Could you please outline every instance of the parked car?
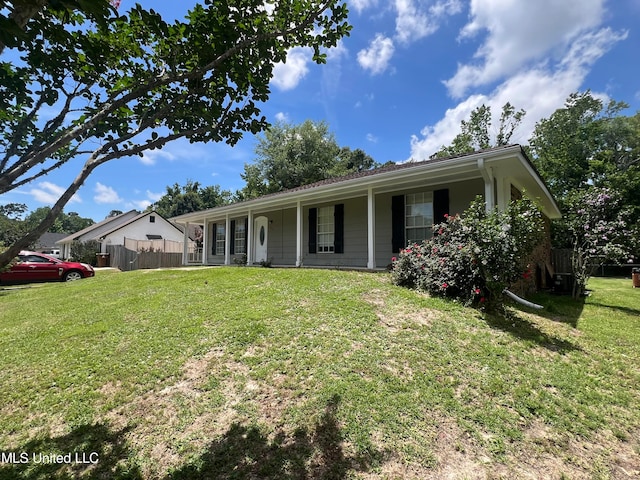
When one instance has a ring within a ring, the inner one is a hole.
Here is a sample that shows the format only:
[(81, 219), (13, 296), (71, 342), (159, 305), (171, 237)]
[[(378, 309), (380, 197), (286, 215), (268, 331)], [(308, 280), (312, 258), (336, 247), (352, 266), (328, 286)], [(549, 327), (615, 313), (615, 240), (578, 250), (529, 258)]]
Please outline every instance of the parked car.
[(84, 263), (72, 262), (67, 262), (48, 255), (36, 252), (25, 251), (21, 251), (18, 256), (18, 261), (12, 265), (9, 269), (0, 273), (0, 283), (26, 283), (48, 281), (71, 281), (95, 276), (95, 272), (92, 266)]
[(61, 257), (60, 250), (58, 249), (46, 249), (48, 250), (43, 250), (39, 253), (41, 253), (60, 259)]

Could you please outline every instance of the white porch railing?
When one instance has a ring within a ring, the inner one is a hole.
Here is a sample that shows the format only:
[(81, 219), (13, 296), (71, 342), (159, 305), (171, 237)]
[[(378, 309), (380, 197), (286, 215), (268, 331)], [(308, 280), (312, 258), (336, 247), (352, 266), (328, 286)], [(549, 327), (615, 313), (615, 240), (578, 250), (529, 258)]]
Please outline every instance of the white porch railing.
[(190, 264), (201, 264), (203, 259), (203, 251), (202, 247), (190, 243), (188, 247), (188, 251), (187, 262)]

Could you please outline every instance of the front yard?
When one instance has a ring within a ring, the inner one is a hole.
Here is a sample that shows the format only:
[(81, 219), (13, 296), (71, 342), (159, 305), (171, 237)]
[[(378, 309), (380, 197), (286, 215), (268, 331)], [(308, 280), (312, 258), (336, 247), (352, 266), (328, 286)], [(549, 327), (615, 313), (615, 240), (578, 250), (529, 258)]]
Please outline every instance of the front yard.
[[(0, 478), (161, 478), (165, 479), (230, 478), (300, 479), (304, 478), (423, 479), (543, 478), (556, 479), (623, 479), (640, 477), (640, 289), (631, 289), (631, 280), (593, 278), (589, 286), (594, 291), (581, 306), (566, 298), (540, 294), (533, 300), (548, 307), (540, 313), (511, 309), (508, 318), (495, 317), (391, 285), (387, 275), (323, 270), (230, 268), (99, 273), (96, 279), (0, 290)], [(46, 461), (62, 454), (62, 461)]]

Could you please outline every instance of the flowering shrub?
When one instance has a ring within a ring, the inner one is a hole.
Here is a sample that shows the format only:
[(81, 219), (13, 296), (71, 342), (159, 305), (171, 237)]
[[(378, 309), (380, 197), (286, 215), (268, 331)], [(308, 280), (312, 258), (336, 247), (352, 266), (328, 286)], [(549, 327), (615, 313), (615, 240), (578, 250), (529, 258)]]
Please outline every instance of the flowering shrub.
[(393, 262), (392, 279), (398, 285), (420, 289), (435, 295), (456, 299), (467, 305), (479, 306), (488, 309), (498, 308), (502, 303), (502, 293), (504, 289), (524, 276), (531, 275), (526, 262), (536, 245), (541, 241), (543, 229), (541, 216), (537, 207), (527, 198), (512, 202), (506, 210), (486, 212), (484, 200), (479, 196), (470, 206), (463, 216), (446, 216), (445, 221), (434, 226), (434, 236), (420, 244), (408, 245)]
[(627, 220), (628, 212), (622, 208), (619, 196), (610, 189), (593, 187), (580, 192), (570, 198), (566, 220), (572, 243), (572, 267), (575, 278), (573, 293), (574, 299), (582, 293), (593, 270), (606, 261), (618, 262), (629, 254), (632, 237), (629, 231)]

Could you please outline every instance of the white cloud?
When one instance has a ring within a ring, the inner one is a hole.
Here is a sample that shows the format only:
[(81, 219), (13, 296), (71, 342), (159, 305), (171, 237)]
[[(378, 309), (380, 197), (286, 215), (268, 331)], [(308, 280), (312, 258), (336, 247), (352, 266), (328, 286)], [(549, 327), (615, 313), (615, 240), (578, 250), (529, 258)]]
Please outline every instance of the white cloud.
[(116, 204), (122, 202), (122, 200), (114, 189), (99, 182), (97, 182), (94, 191), (96, 194), (94, 197), (94, 201), (99, 204)]
[(146, 192), (147, 198), (154, 202), (159, 200), (164, 194), (164, 192), (156, 193), (149, 190), (146, 190)]
[[(443, 17), (456, 14), (462, 12), (462, 0), (432, 0), (394, 0), (391, 6), (395, 13), (395, 35), (391, 38), (382, 34), (377, 34), (370, 44), (369, 48), (361, 50), (358, 54), (358, 61), (361, 67), (375, 75), (385, 71), (395, 51), (395, 42), (406, 46), (432, 34), (438, 30)], [(370, 6), (369, 2), (362, 2), (363, 6)]]
[(372, 143), (377, 143), (379, 138), (369, 132), (366, 136), (367, 141), (368, 141)]
[(411, 158), (418, 160), (426, 159), (444, 145), (449, 145), (454, 137), (460, 130), (460, 121), (467, 118), (472, 110), (483, 104), (491, 107), (493, 117), (492, 124), (497, 131), (501, 107), (509, 101), (516, 109), (524, 109), (527, 113), (522, 123), (511, 139), (511, 143), (527, 143), (538, 121), (549, 116), (560, 107), (571, 93), (579, 91), (593, 64), (610, 49), (613, 44), (625, 38), (627, 33), (615, 33), (606, 28), (597, 32), (584, 35), (574, 43), (563, 58), (553, 66), (542, 64), (529, 69), (524, 69), (499, 85), (490, 95), (472, 95), (452, 109), (448, 110), (440, 121), (423, 129), (420, 136), (411, 136)]
[(270, 82), (283, 91), (290, 90), (296, 87), (309, 71), (308, 64), (311, 58), (312, 50), (307, 47), (294, 47), (287, 54), (286, 62), (281, 62), (275, 65), (273, 71), (273, 76)]
[(277, 112), (275, 116), (276, 121), (279, 122), (286, 123), (290, 121), (290, 119), (288, 114), (283, 112)]
[(171, 161), (175, 160), (176, 156), (167, 150), (148, 150), (144, 152), (142, 157), (140, 157), (140, 160), (143, 164), (151, 166), (156, 164), (159, 159), (165, 159)]
[(377, 34), (375, 38), (370, 44), (369, 48), (360, 51), (357, 56), (358, 62), (364, 70), (369, 70), (375, 75), (384, 72), (387, 68), (395, 49), (393, 42), (393, 40), (381, 34)]
[[(55, 204), (66, 190), (65, 188), (50, 182), (41, 182), (37, 184), (37, 188), (33, 188), (26, 193), (30, 194), (38, 202), (46, 204)], [(69, 203), (82, 203), (81, 198), (76, 194), (70, 198)]]
[(127, 208), (134, 208), (137, 210), (143, 211), (153, 203), (148, 200), (144, 199), (142, 200), (135, 200), (127, 203)]
[(463, 9), (460, 0), (439, 0), (433, 5), (427, 7), (426, 2), (419, 0), (395, 0), (396, 18), (396, 39), (405, 44), (414, 42), (431, 34), (438, 30), (440, 19), (446, 15), (453, 15), (458, 13)]
[(348, 0), (348, 3), (350, 7), (354, 7), (359, 13), (366, 9), (377, 5), (377, 0)]
[(604, 13), (604, 0), (541, 0), (534, 2), (503, 0), (471, 0), (470, 21), (461, 31), (460, 40), (465, 41), (486, 32), (486, 37), (475, 53), (476, 62), (460, 64), (455, 75), (445, 82), (452, 96), (461, 98), (469, 88), (490, 83), (516, 73), (525, 66), (538, 62), (551, 55), (556, 58), (563, 57), (568, 49), (601, 23)]

